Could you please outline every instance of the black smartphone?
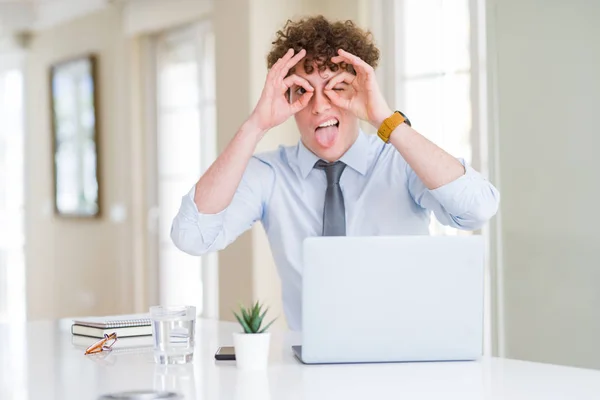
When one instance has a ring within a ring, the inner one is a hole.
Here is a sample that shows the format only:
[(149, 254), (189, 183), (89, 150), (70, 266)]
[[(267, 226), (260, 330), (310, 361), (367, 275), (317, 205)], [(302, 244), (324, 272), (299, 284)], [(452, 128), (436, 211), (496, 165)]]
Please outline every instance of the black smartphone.
[(218, 360), (235, 360), (235, 350), (233, 346), (223, 346), (218, 348), (217, 352), (215, 354), (215, 359)]

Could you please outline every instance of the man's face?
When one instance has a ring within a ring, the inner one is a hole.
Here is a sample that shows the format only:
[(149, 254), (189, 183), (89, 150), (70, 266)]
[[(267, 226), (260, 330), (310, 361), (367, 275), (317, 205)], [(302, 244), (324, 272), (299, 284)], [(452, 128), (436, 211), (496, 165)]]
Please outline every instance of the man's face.
[[(358, 118), (349, 111), (340, 108), (332, 104), (324, 92), (324, 88), (333, 77), (344, 71), (340, 68), (335, 73), (328, 69), (321, 72), (315, 67), (311, 74), (306, 73), (303, 59), (295, 67), (295, 74), (307, 80), (314, 89), (314, 93), (306, 107), (294, 115), (304, 145), (321, 159), (331, 162), (336, 161), (348, 150), (357, 138), (359, 127)], [(332, 88), (342, 96), (349, 96), (352, 89), (350, 85), (341, 83)], [(297, 100), (305, 91), (302, 87), (294, 85), (291, 89), (291, 102)]]

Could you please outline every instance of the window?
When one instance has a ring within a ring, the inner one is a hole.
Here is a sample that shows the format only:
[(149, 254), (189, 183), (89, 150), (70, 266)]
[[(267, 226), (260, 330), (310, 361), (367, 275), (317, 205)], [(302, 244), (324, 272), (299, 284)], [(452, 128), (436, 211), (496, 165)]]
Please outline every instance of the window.
[(24, 223), (23, 197), (24, 189), (24, 171), (23, 167), (24, 145), (23, 116), (23, 76), (20, 69), (0, 70), (0, 249), (0, 321), (24, 321), (26, 317), (25, 300)]
[(214, 281), (210, 277), (206, 279), (206, 270), (216, 259), (213, 254), (201, 258), (187, 255), (176, 248), (170, 238), (171, 223), (180, 206), (181, 196), (188, 192), (204, 171), (214, 161), (216, 150), (216, 129), (214, 51), (214, 37), (209, 23), (204, 23), (167, 32), (157, 37), (155, 42), (156, 68), (156, 177), (157, 183), (156, 214), (158, 218), (158, 295), (160, 304), (186, 304), (195, 305), (199, 314), (207, 315), (205, 307), (214, 308), (214, 291), (205, 289), (204, 281)]
[[(20, 68), (12, 68), (16, 63), (11, 61), (9, 69), (4, 65), (0, 65), (0, 323), (25, 321), (26, 315), (24, 235), (24, 143), (23, 74)], [(16, 400), (28, 399), (27, 382), (26, 332), (24, 324), (14, 324), (0, 344), (0, 352), (4, 369), (11, 368), (14, 372), (12, 381), (8, 384), (0, 379), (0, 388), (8, 387), (12, 389), (12, 398)], [(0, 55), (0, 64), (4, 64), (4, 55)]]
[[(473, 163), (472, 131), (474, 110), (471, 95), (472, 81), (471, 66), (472, 54), (471, 50), (470, 7), (469, 0), (402, 0), (396, 2), (397, 29), (395, 36), (395, 48), (397, 56), (396, 71), (396, 79), (399, 89), (396, 94), (396, 103), (401, 105), (419, 132), (454, 156), (462, 158), (468, 163)], [(432, 234), (448, 234), (453, 235), (469, 233), (442, 225), (433, 218), (430, 228)]]

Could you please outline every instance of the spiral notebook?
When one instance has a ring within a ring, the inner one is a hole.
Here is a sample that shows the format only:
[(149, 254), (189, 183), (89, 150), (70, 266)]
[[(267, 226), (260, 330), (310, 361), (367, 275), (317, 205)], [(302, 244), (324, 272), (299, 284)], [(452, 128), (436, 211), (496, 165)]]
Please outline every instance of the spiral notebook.
[(74, 319), (71, 328), (72, 334), (102, 338), (106, 332), (107, 335), (115, 331), (119, 337), (143, 336), (152, 334), (150, 314), (130, 314), (126, 315), (103, 316), (97, 317), (89, 317)]

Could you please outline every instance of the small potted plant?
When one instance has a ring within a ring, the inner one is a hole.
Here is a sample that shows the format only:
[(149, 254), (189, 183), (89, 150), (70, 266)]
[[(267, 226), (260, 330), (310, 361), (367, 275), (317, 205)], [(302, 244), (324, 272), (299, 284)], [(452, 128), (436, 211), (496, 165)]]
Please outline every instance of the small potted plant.
[(241, 305), (239, 312), (233, 312), (243, 331), (234, 333), (234, 342), (236, 363), (239, 368), (246, 369), (262, 369), (266, 368), (269, 354), (270, 338), (270, 333), (266, 331), (273, 323), (275, 319), (263, 326), (264, 318), (269, 308), (262, 310), (263, 306), (257, 301), (253, 306), (247, 308)]

